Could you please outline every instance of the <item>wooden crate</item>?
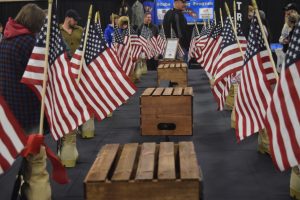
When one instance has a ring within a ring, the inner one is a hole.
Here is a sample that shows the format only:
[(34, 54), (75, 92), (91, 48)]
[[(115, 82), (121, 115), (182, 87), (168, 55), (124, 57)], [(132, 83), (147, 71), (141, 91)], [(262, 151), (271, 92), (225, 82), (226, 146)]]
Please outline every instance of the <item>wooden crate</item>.
[(144, 91), (140, 98), (140, 119), (141, 135), (193, 135), (193, 88), (189, 87), (184, 88), (178, 87), (176, 88), (149, 88)]
[(170, 81), (173, 86), (180, 87), (187, 87), (188, 85), (188, 67), (186, 63), (182, 62), (164, 62), (166, 63), (159, 64), (159, 65), (157, 69), (157, 86), (161, 85), (160, 84), (160, 81), (165, 80), (166, 80)]
[(200, 200), (201, 184), (202, 177), (193, 144), (192, 142), (180, 142), (178, 145), (171, 142), (164, 142), (159, 144), (151, 143), (144, 143), (140, 145), (136, 143), (126, 144), (122, 146), (118, 144), (110, 144), (103, 146), (87, 175), (84, 181), (84, 185), (85, 199), (90, 200), (181, 200)]

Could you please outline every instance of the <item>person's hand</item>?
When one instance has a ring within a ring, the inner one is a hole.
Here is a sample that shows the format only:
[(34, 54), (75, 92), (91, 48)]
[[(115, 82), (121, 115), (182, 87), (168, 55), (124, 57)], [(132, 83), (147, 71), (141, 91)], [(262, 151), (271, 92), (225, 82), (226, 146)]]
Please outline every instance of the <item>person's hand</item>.
[(288, 38), (284, 38), (286, 39), (283, 39), (283, 44), (288, 44), (289, 43), (289, 39)]

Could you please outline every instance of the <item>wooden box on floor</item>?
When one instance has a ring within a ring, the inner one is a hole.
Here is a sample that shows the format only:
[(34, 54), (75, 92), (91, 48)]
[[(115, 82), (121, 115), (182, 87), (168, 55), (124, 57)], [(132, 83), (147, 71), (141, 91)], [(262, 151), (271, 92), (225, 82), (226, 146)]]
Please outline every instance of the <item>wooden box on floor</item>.
[(163, 135), (167, 136), (178, 135), (193, 135), (193, 88), (189, 87), (184, 88), (178, 87), (176, 88), (149, 88), (144, 91), (140, 98), (140, 126), (142, 135)]
[(192, 142), (180, 142), (178, 145), (171, 142), (164, 142), (159, 144), (151, 143), (144, 143), (141, 145), (134, 143), (122, 145), (116, 144), (110, 144), (103, 146), (87, 175), (84, 181), (84, 185), (85, 199), (90, 200), (181, 200), (199, 200), (201, 191), (201, 182), (202, 178), (195, 151), (194, 146)]
[(160, 62), (158, 67), (157, 70), (157, 83), (158, 87), (160, 85), (160, 81), (165, 80), (170, 81), (173, 86), (180, 87), (187, 87), (188, 85), (188, 68), (187, 64), (181, 61), (162, 61), (164, 62)]

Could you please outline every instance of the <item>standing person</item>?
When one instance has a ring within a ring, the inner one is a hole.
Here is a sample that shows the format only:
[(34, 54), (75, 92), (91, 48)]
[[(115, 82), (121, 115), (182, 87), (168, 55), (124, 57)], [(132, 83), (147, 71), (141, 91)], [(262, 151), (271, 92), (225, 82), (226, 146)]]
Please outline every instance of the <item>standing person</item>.
[(0, 23), (0, 42), (2, 40), (3, 36), (3, 26), (1, 22)]
[[(143, 24), (139, 26), (138, 33), (140, 35), (143, 28), (145, 27), (151, 31), (153, 36), (156, 37), (158, 36), (159, 30), (158, 32), (158, 27), (152, 23), (152, 17), (151, 13), (147, 12), (144, 15)], [(147, 69), (150, 70), (156, 70), (158, 65), (158, 57), (156, 57), (146, 60)], [(140, 64), (144, 65), (144, 59), (143, 57)], [(142, 69), (144, 68), (143, 66)], [(146, 71), (145, 69), (144, 71)]]
[(63, 24), (60, 25), (60, 28), (62, 36), (66, 43), (70, 49), (71, 55), (73, 55), (78, 47), (79, 47), (83, 31), (83, 28), (80, 26), (78, 26), (78, 22), (81, 18), (76, 10), (70, 9), (71, 10), (67, 10)]
[[(15, 19), (9, 18), (4, 31), (4, 35), (2, 40), (0, 43), (0, 95), (4, 97), (13, 113), (22, 126), (26, 134), (37, 133), (39, 127), (40, 109), (40, 102), (34, 93), (25, 85), (19, 82), (21, 80), (31, 54), (36, 40), (35, 36), (40, 30), (43, 24), (45, 17), (43, 10), (35, 4), (27, 4), (21, 8)], [(41, 147), (39, 155), (30, 155), (22, 161), (22, 173), (24, 181), (22, 185), (21, 192), (23, 197), (29, 200), (47, 200), (51, 198), (51, 190), (49, 180), (49, 175), (46, 169), (46, 156), (45, 149)]]
[(289, 39), (290, 32), (291, 32), (293, 27), (290, 25), (289, 20), (290, 15), (298, 15), (298, 8), (296, 4), (294, 3), (290, 3), (284, 8), (285, 12), (285, 23), (282, 29), (281, 35), (279, 39), (279, 41), (283, 46), (283, 50), (285, 53), (288, 47)]
[(138, 29), (138, 33), (140, 36), (141, 31), (144, 26), (148, 28), (152, 31), (152, 34), (156, 37), (158, 36), (159, 30), (158, 32), (158, 27), (152, 23), (152, 14), (148, 12), (147, 11), (144, 15), (143, 22), (142, 26), (141, 24), (140, 27)]
[(119, 16), (118, 15), (112, 14), (110, 18), (111, 22), (111, 24), (108, 24), (104, 32), (104, 36), (107, 43), (108, 43), (109, 47), (111, 47), (113, 40), (114, 31), (114, 27), (118, 25)]
[[(69, 49), (69, 56), (72, 57), (76, 50), (79, 46), (81, 41), (83, 31), (82, 27), (78, 25), (78, 22), (81, 18), (76, 10), (71, 9), (67, 10), (63, 24), (60, 25), (60, 30), (63, 38), (66, 45)], [(78, 151), (76, 145), (76, 136), (77, 130), (75, 130), (66, 134), (62, 139), (58, 153), (62, 163), (66, 167), (75, 167), (78, 156)], [(81, 136), (84, 138), (90, 138), (94, 136), (94, 118), (88, 120), (85, 124), (81, 126)]]
[(168, 10), (164, 17), (163, 22), (164, 31), (167, 38), (171, 38), (171, 29), (172, 27), (175, 32), (178, 39), (179, 37), (179, 43), (186, 52), (189, 48), (189, 38), (187, 30), (187, 22), (185, 17), (184, 16), (183, 12), (186, 8), (186, 0), (174, 0), (174, 8), (170, 10)]

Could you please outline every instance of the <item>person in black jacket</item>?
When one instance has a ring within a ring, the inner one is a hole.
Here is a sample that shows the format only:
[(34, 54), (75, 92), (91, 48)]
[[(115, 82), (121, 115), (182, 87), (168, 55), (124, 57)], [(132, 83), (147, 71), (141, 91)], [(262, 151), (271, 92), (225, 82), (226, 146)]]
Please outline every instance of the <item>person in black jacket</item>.
[(158, 36), (159, 30), (158, 32), (158, 27), (152, 23), (152, 17), (151, 13), (147, 12), (144, 15), (144, 23), (139, 26), (138, 30), (138, 34), (140, 35), (142, 30), (144, 26), (148, 28), (152, 31), (152, 34), (156, 37)]
[(172, 27), (175, 32), (178, 39), (179, 37), (179, 42), (182, 48), (183, 48), (188, 51), (189, 45), (189, 39), (187, 29), (187, 22), (185, 17), (184, 16), (183, 12), (186, 8), (186, 0), (175, 0), (174, 3), (174, 8), (170, 10), (168, 10), (164, 17), (163, 24), (165, 34), (167, 38), (171, 38), (171, 29)]

